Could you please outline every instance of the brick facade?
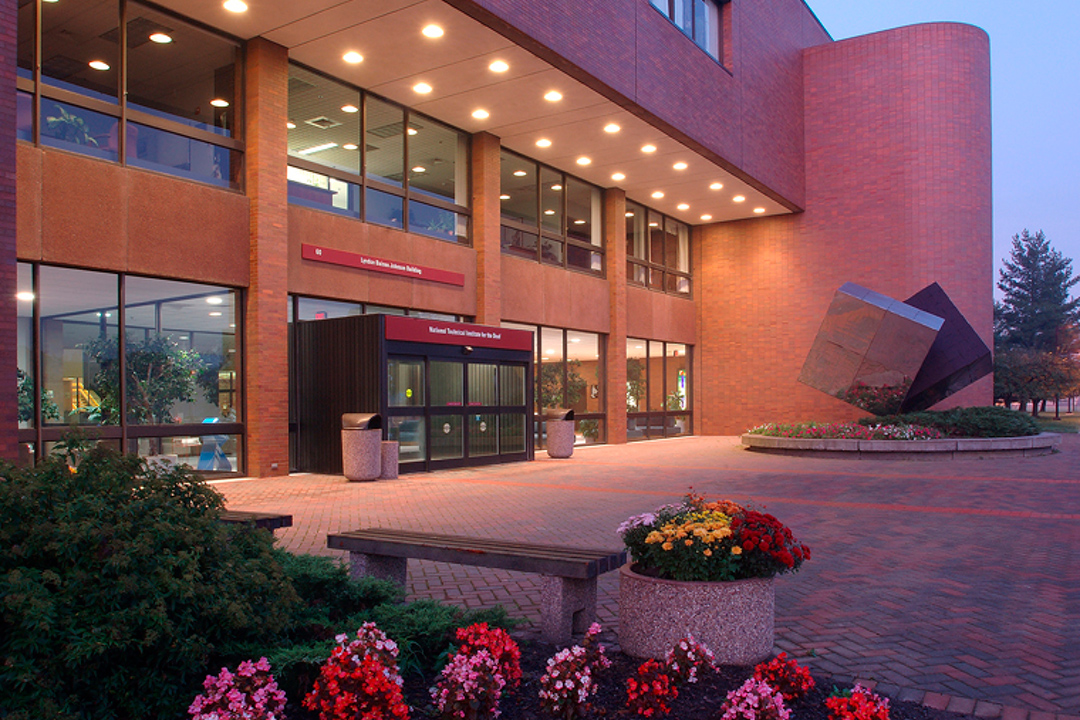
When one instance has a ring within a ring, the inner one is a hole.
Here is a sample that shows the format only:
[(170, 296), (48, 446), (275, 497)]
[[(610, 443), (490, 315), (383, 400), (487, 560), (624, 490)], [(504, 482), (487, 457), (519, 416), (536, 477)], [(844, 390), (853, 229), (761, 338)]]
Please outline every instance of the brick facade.
[[(0, 377), (7, 377), (11, 379), (0, 384), (0, 428), (16, 428), (18, 421), (18, 406), (15, 379), (17, 366), (16, 253), (16, 94), (17, 4), (15, 0), (0, 0)], [(15, 432), (2, 432), (0, 436), (0, 458), (16, 461), (18, 454)]]

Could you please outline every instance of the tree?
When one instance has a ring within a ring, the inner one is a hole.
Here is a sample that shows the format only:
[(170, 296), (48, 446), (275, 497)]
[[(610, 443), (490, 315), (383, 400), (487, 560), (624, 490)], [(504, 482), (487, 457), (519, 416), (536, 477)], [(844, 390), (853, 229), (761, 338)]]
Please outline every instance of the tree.
[(1066, 341), (1066, 335), (1072, 325), (1080, 320), (1080, 298), (1070, 298), (1070, 289), (1080, 281), (1080, 276), (1072, 276), (1072, 260), (1053, 249), (1049, 241), (1041, 230), (1032, 236), (1027, 229), (1013, 236), (1010, 258), (1004, 261), (997, 287), (1004, 293), (1003, 301), (995, 306), (995, 344), (1006, 347), (1019, 347), (1041, 351), (1058, 352)]

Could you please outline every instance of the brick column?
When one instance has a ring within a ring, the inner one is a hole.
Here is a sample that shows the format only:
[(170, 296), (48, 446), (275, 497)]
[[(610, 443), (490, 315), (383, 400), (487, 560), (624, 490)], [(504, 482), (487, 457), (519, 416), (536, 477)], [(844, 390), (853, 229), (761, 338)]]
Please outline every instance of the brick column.
[(246, 306), (245, 339), (245, 370), (247, 441), (247, 474), (255, 476), (287, 474), (289, 466), (288, 447), (287, 263), (288, 259), (287, 155), (288, 59), (287, 49), (257, 37), (247, 44), (245, 66), (245, 168), (246, 188), (250, 203), (250, 277)]
[(5, 378), (0, 387), (0, 457), (13, 462), (17, 461), (17, 435), (18, 415), (15, 377), (17, 368), (17, 312), (15, 296), (17, 289), (16, 254), (16, 83), (17, 3), (13, 0), (0, 0), (0, 378)]
[(626, 405), (626, 369), (627, 309), (626, 292), (627, 288), (626, 223), (626, 193), (620, 189), (606, 189), (603, 198), (604, 241), (609, 285), (610, 315), (608, 339), (605, 358), (606, 368), (607, 443), (612, 444), (626, 443), (627, 420)]
[(500, 141), (498, 137), (484, 132), (471, 136), (470, 187), (472, 206), (472, 242), (476, 251), (477, 271), (477, 292), (476, 323), (497, 326), (501, 319), (501, 249), (500, 226)]

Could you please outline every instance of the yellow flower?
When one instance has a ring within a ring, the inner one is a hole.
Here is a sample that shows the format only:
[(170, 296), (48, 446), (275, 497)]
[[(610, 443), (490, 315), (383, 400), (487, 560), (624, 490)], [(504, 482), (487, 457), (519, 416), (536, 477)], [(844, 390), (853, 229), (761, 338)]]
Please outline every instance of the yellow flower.
[(645, 544), (654, 544), (663, 541), (663, 535), (658, 531), (653, 531), (646, 537)]
[(733, 546), (730, 552), (734, 555), (741, 555), (743, 549), (739, 546)]

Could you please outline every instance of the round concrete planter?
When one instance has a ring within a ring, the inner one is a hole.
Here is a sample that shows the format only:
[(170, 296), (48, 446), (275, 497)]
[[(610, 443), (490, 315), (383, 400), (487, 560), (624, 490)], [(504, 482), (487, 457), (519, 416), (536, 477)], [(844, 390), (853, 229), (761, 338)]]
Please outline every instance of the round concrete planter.
[(768, 658), (774, 649), (774, 578), (758, 578), (727, 582), (684, 582), (654, 578), (635, 573), (627, 563), (620, 570), (619, 643), (623, 652), (634, 657), (662, 659), (675, 643), (690, 634), (715, 653), (717, 662), (724, 664), (751, 665)]

